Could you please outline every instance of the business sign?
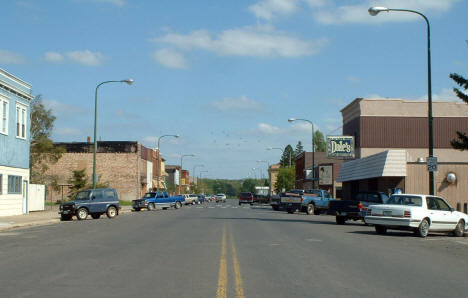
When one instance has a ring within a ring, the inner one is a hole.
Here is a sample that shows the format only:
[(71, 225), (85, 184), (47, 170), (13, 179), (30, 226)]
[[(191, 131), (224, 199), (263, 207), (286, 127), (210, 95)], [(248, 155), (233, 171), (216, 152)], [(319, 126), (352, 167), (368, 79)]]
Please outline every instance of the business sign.
[(333, 166), (331, 165), (327, 165), (325, 166), (319, 166), (319, 185), (332, 185), (333, 183)]
[(336, 158), (340, 157), (347, 158), (354, 158), (355, 155), (354, 150), (354, 136), (327, 136), (327, 142), (326, 140), (327, 148), (327, 157), (332, 158)]

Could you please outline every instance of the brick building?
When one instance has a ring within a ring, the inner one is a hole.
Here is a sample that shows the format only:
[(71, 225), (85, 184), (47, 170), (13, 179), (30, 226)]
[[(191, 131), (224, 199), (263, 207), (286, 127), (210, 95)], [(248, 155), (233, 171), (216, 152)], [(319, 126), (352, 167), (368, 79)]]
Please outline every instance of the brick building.
[[(149, 190), (156, 187), (157, 179), (157, 154), (154, 150), (147, 148), (139, 143), (134, 141), (102, 141), (98, 143), (98, 150), (96, 156), (96, 170), (100, 183), (108, 184), (108, 186), (116, 189), (121, 200), (130, 201), (140, 197)], [(93, 167), (93, 142), (73, 142), (71, 143), (55, 143), (56, 146), (63, 146), (66, 150), (62, 157), (56, 164), (50, 165), (47, 174), (58, 175), (58, 184), (63, 186), (65, 197), (68, 191), (68, 179), (71, 179), (73, 170), (80, 170), (84, 169), (89, 181), (91, 182)], [(52, 188), (48, 187), (49, 192), (46, 200), (54, 201), (59, 200), (63, 197), (61, 191), (58, 192), (50, 191)]]

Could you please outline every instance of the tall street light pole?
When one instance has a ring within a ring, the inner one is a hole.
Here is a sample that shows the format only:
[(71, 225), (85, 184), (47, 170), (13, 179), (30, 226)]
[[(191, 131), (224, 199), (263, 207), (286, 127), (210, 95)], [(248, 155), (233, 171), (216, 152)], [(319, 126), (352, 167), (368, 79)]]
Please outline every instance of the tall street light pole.
[(157, 142), (158, 158), (158, 168), (157, 185), (157, 191), (159, 191), (159, 187), (161, 174), (161, 157), (160, 144), (160, 140), (165, 137), (170, 137), (179, 138), (179, 135), (173, 135), (167, 134), (169, 135), (163, 135), (159, 137)]
[(195, 172), (196, 168), (199, 167), (204, 167), (204, 165), (202, 164), (197, 164), (199, 165), (195, 165), (193, 166), (192, 177), (196, 178), (194, 177), (196, 177)]
[(287, 121), (291, 123), (295, 121), (304, 121), (309, 123), (310, 125), (311, 123), (312, 131), (312, 159), (313, 165), (312, 174), (313, 184), (313, 188), (317, 188), (314, 186), (316, 185), (315, 180), (315, 151), (314, 132), (314, 125), (312, 121), (306, 119), (302, 119), (290, 118)]
[(97, 178), (96, 171), (96, 163), (97, 141), (97, 109), (98, 93), (98, 89), (101, 85), (109, 83), (126, 83), (130, 85), (134, 82), (132, 79), (126, 79), (124, 80), (115, 80), (105, 81), (100, 83), (96, 86), (95, 93), (95, 103), (94, 124), (94, 140), (93, 161), (93, 173), (92, 177), (93, 183), (93, 189), (97, 188), (96, 187)]
[[(203, 173), (207, 173), (208, 171), (209, 170), (204, 170), (199, 172), (199, 177), (200, 183), (203, 187), (202, 180), (202, 175)], [(203, 194), (205, 194), (204, 191), (204, 186), (203, 189)]]
[(179, 176), (179, 196), (181, 193), (182, 174), (183, 166), (183, 158), (186, 157), (195, 157), (195, 155), (193, 154), (184, 154), (186, 155), (181, 155), (180, 163), (181, 167), (181, 168)]
[[(271, 150), (275, 149), (277, 150), (281, 150), (284, 155), (284, 150), (282, 148), (276, 147), (269, 147), (265, 149), (267, 150)], [(291, 168), (291, 158), (292, 160), (291, 152), (289, 152), (289, 165)]]
[[(386, 11), (387, 12), (394, 11), (407, 12), (416, 14), (422, 17), (425, 21), (427, 25), (427, 73), (428, 95), (428, 118), (429, 140), (429, 147), (428, 149), (429, 153), (429, 157), (432, 161), (433, 157), (433, 150), (434, 146), (433, 139), (433, 125), (432, 102), (432, 98), (431, 75), (431, 62), (430, 39), (430, 25), (429, 21), (425, 15), (419, 12), (414, 10), (402, 9), (394, 9), (383, 7), (371, 7), (367, 10), (371, 16), (376, 16), (378, 13)], [(429, 170), (429, 191), (430, 195), (434, 195), (435, 191), (434, 176), (434, 172)]]

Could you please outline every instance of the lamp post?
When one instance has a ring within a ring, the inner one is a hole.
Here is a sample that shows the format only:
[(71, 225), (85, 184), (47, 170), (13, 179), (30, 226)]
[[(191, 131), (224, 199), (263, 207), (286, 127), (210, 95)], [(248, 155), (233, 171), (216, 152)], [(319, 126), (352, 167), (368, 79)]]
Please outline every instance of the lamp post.
[(250, 170), (253, 172), (255, 180), (257, 180), (256, 171), (255, 173), (256, 168), (254, 167)]
[[(434, 147), (433, 138), (433, 126), (432, 103), (432, 98), (431, 75), (431, 62), (430, 39), (430, 25), (429, 21), (425, 15), (419, 12), (414, 10), (402, 9), (395, 9), (383, 7), (371, 7), (367, 10), (371, 16), (376, 16), (378, 13), (386, 11), (387, 12), (394, 11), (407, 12), (416, 14), (422, 17), (425, 21), (427, 25), (427, 66), (428, 100), (428, 120), (429, 140), (429, 144), (428, 148), (429, 154), (429, 158), (433, 160), (433, 151)], [(429, 170), (429, 191), (430, 195), (434, 195), (435, 191), (434, 178), (434, 172)]]
[[(268, 174), (268, 170), (270, 166), (269, 162), (265, 160), (257, 160), (257, 163), (266, 163), (267, 167), (267, 172)], [(269, 183), (269, 195), (271, 192), (271, 179), (268, 180), (270, 180)], [(266, 181), (266, 178), (265, 179)]]
[(180, 173), (179, 176), (179, 196), (181, 193), (181, 184), (183, 165), (183, 158), (186, 157), (195, 157), (195, 155), (193, 154), (184, 154), (186, 155), (181, 155), (180, 163), (181, 167)]
[[(281, 150), (284, 155), (284, 150), (282, 148), (276, 147), (267, 147), (266, 150), (272, 150), (274, 149)], [(289, 152), (289, 166), (291, 166), (291, 158), (292, 160), (291, 152)]]
[(123, 80), (115, 80), (105, 81), (100, 83), (96, 86), (95, 93), (95, 103), (94, 124), (94, 140), (93, 161), (93, 173), (92, 177), (93, 183), (93, 189), (97, 188), (96, 187), (97, 178), (96, 173), (96, 163), (97, 141), (97, 107), (98, 89), (101, 85), (109, 83), (126, 83), (130, 85), (134, 82), (132, 79), (127, 79)]
[(159, 137), (157, 142), (158, 158), (158, 168), (157, 185), (157, 191), (159, 191), (159, 187), (161, 174), (161, 159), (160, 144), (160, 140), (165, 137), (172, 137), (179, 138), (179, 135), (173, 135), (167, 134), (169, 135), (163, 135)]
[[(268, 167), (269, 165), (268, 161), (264, 160), (257, 160), (257, 163), (266, 163), (267, 165)], [(260, 170), (260, 171), (262, 179), (263, 179), (263, 173), (261, 169)]]
[[(202, 184), (202, 175), (203, 173), (207, 173), (208, 171), (209, 170), (204, 170), (199, 172), (199, 176), (200, 184)], [(204, 191), (204, 187), (202, 193), (205, 194)]]
[(304, 121), (309, 123), (310, 125), (311, 123), (312, 131), (312, 164), (313, 162), (312, 173), (313, 187), (314, 189), (316, 184), (315, 181), (315, 151), (314, 132), (314, 125), (312, 121), (306, 119), (302, 119), (290, 118), (287, 121), (291, 123), (295, 121)]
[(196, 168), (199, 167), (204, 167), (204, 165), (202, 164), (197, 164), (199, 165), (194, 165), (193, 167), (192, 176), (195, 178), (196, 177), (195, 172)]

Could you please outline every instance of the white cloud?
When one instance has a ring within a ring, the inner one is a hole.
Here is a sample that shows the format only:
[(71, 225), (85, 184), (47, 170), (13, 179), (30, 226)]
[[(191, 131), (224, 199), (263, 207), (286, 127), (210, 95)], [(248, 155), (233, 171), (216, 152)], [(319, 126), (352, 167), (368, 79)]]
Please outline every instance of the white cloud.
[(296, 57), (316, 54), (327, 44), (327, 39), (320, 39), (313, 41), (304, 41), (291, 36), (287, 33), (279, 31), (270, 26), (258, 26), (252, 27), (248, 27), (226, 30), (216, 36), (212, 37), (208, 31), (204, 30), (195, 31), (187, 35), (170, 33), (162, 37), (153, 39), (153, 41), (174, 46), (184, 50), (203, 50), (213, 52), (221, 56), (239, 56), (262, 57)]
[(115, 5), (121, 7), (125, 5), (125, 0), (92, 0), (93, 2), (106, 3)]
[[(461, 99), (457, 97), (453, 90), (450, 88), (444, 88), (438, 93), (433, 93), (432, 96), (432, 100), (435, 101), (460, 101), (461, 103)], [(423, 96), (418, 99), (422, 100), (426, 101), (428, 97), (427, 94)]]
[(101, 53), (97, 52), (92, 52), (88, 50), (83, 50), (85, 51), (74, 51), (68, 52), (65, 54), (67, 58), (73, 61), (83, 65), (90, 66), (98, 66), (103, 63), (104, 57)]
[(359, 83), (360, 81), (361, 80), (357, 77), (353, 76), (349, 76), (348, 75), (347, 80), (353, 83)]
[(269, 21), (279, 16), (290, 16), (296, 13), (300, 8), (300, 4), (303, 2), (312, 8), (324, 6), (325, 0), (263, 0), (252, 5), (248, 8), (257, 18), (262, 19)]
[(384, 12), (374, 17), (369, 15), (368, 8), (375, 6), (382, 6), (392, 8), (410, 9), (420, 11), (424, 13), (433, 12), (447, 12), (458, 0), (388, 0), (384, 1), (378, 0), (365, 0), (361, 4), (351, 5), (343, 5), (339, 6), (331, 5), (326, 9), (322, 9), (314, 13), (314, 17), (319, 23), (326, 24), (360, 23), (372, 23), (395, 22), (409, 21), (419, 18), (417, 15), (411, 13), (401, 12), (390, 13)]
[(60, 63), (64, 61), (65, 57), (61, 54), (57, 52), (49, 51), (44, 54), (44, 59), (47, 61), (55, 63)]
[(43, 100), (44, 106), (49, 109), (51, 109), (53, 114), (57, 115), (58, 114), (68, 113), (73, 114), (80, 113), (84, 113), (85, 111), (84, 109), (74, 106), (65, 104), (56, 100)]
[(170, 49), (161, 49), (155, 52), (154, 52), (152, 56), (155, 61), (168, 68), (171, 68), (184, 69), (188, 68), (187, 64), (183, 55), (182, 55), (177, 52)]
[(25, 58), (21, 55), (13, 52), (4, 50), (0, 50), (0, 63), (5, 64), (20, 64), (25, 62)]
[(245, 96), (241, 96), (240, 98), (225, 98), (221, 100), (217, 101), (214, 101), (210, 103), (211, 106), (220, 111), (242, 110), (259, 111), (263, 110), (263, 108), (261, 104), (255, 101), (250, 99)]
[(278, 127), (268, 124), (264, 123), (260, 123), (257, 128), (257, 129), (260, 133), (267, 134), (278, 134), (282, 133), (282, 130)]

